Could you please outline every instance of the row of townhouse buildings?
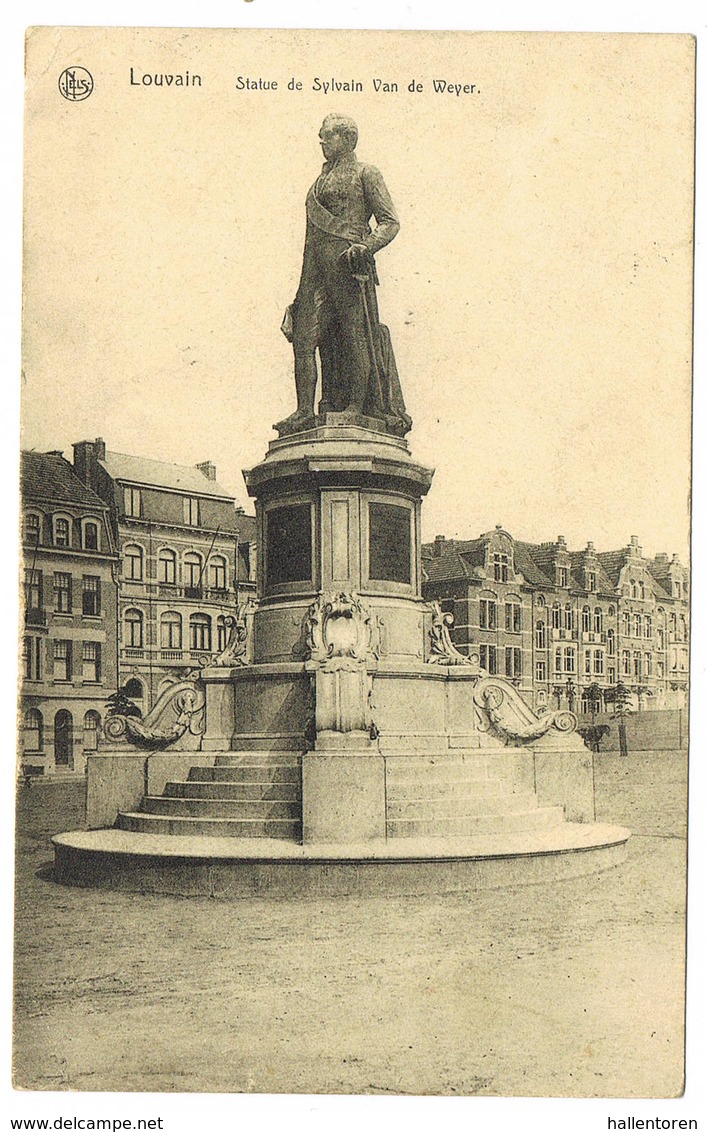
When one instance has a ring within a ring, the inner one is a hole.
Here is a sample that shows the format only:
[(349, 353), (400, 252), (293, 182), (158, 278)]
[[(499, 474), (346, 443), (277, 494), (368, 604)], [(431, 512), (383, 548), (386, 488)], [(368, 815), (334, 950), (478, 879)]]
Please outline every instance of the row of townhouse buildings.
[(174, 676), (199, 666), (226, 646), (227, 618), (255, 589), (255, 522), (218, 483), (212, 462), (189, 467), (112, 452), (100, 438), (73, 445), (73, 463), (60, 452), (23, 452), (21, 470), (24, 613), (21, 695), (21, 765), (27, 775), (84, 770), (86, 754), (97, 747), (109, 697), (121, 687), (144, 716)]
[(454, 540), (439, 536), (423, 547), (424, 594), (453, 616), (452, 640), (462, 653), (478, 652), (483, 669), (512, 679), (529, 704), (535, 708), (566, 707), (581, 713), (610, 705), (614, 686), (621, 683), (631, 691), (635, 708), (667, 709), (687, 707), (689, 658), (689, 570), (674, 556), (644, 557), (636, 536), (620, 551), (597, 552), (592, 541), (581, 551), (570, 551), (562, 535), (554, 542), (534, 544), (516, 540), (500, 527), (473, 540)]

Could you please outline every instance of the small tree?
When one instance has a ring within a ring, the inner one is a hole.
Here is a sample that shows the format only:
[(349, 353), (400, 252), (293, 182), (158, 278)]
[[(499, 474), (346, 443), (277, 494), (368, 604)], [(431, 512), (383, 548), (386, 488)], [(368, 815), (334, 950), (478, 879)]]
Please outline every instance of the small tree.
[(121, 687), (106, 700), (107, 715), (111, 716), (115, 715), (130, 716), (140, 718), (142, 713), (137, 706), (128, 696), (124, 687)]
[(630, 689), (622, 683), (616, 684), (614, 700), (615, 713), (618, 717), (618, 726), (620, 754), (627, 757), (628, 753), (626, 726), (626, 716), (631, 708), (632, 700), (632, 694)]
[(596, 683), (591, 683), (586, 690), (586, 697), (590, 704), (592, 715), (596, 715), (599, 710), (604, 698), (604, 694), (601, 686)]

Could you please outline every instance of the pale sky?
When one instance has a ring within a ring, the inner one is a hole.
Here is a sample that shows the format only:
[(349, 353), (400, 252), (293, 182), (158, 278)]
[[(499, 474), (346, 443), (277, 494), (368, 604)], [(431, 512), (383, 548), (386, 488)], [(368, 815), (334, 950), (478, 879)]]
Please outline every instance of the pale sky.
[[(35, 32), (27, 54), (24, 447), (71, 450), (71, 442), (100, 435), (115, 450), (188, 464), (212, 458), (220, 478), (250, 510), (240, 472), (263, 458), (275, 422), (295, 407), (291, 349), (278, 329), (297, 287), (304, 234), (304, 197), (322, 164), (316, 133), (326, 112), (348, 112), (360, 125), (359, 159), (379, 166), (401, 217), (401, 234), (377, 256), (381, 318), (389, 325), (413, 429), (408, 438), (415, 458), (437, 469), (423, 511), (423, 534), (473, 537), (499, 523), (518, 538), (541, 541), (564, 534), (573, 549), (592, 539), (600, 550), (624, 546), (635, 533), (647, 552), (676, 551), (687, 559), (691, 344), (693, 46), (689, 37), (374, 33), (167, 31), (82, 28)], [(90, 99), (70, 104), (57, 93), (58, 75), (68, 64), (88, 67), (96, 84)], [(144, 87), (142, 74), (201, 74), (201, 88)], [(365, 91), (326, 95), (311, 88), (315, 80), (362, 81)], [(278, 91), (238, 91), (238, 75), (278, 81)], [(476, 85), (474, 94), (434, 93), (432, 79)], [(397, 94), (375, 93), (373, 78), (399, 83)], [(287, 91), (292, 77), (302, 80), (303, 91)]]

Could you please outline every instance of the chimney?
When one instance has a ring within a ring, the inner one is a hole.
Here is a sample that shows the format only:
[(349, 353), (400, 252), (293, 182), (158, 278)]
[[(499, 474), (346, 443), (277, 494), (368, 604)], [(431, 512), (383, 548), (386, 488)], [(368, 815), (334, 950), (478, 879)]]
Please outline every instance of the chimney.
[(640, 556), (642, 547), (639, 545), (638, 536), (632, 534), (630, 541), (630, 551), (632, 555), (636, 556)]
[(73, 445), (73, 462), (76, 473), (85, 485), (93, 490), (97, 490), (97, 465), (99, 460), (105, 460), (106, 454), (105, 440), (97, 437), (95, 441), (82, 441)]
[(560, 534), (557, 538), (557, 546), (566, 549), (566, 544), (565, 537)]
[(206, 462), (199, 463), (195, 465), (209, 481), (216, 481), (216, 466), (210, 461), (204, 461)]
[(669, 565), (669, 558), (668, 553), (662, 552), (655, 555), (655, 561), (656, 565)]
[(589, 552), (594, 552), (595, 550), (595, 545), (593, 541), (588, 541), (587, 544), (586, 550)]
[(443, 535), (436, 535), (434, 541), (434, 557), (438, 557), (442, 556), (446, 547), (446, 537)]

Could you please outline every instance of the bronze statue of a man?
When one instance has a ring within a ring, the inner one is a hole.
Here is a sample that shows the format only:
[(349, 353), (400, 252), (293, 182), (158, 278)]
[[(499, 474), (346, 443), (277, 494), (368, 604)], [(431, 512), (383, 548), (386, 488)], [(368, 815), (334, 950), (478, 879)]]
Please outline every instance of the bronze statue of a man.
[[(403, 435), (412, 425), (406, 413), (387, 326), (380, 325), (375, 289), (377, 277), (373, 255), (393, 240), (401, 227), (381, 173), (373, 166), (359, 163), (354, 152), (359, 135), (355, 121), (342, 115), (327, 115), (319, 133), (325, 164), (306, 198), (307, 225), (301, 278), (295, 300), (286, 313), (282, 329), (294, 346), (297, 411), (276, 427), (284, 433), (306, 426), (313, 416), (318, 373), (315, 353), (319, 350), (322, 384), (319, 410), (375, 417), (389, 430)], [(369, 222), (373, 216), (377, 224), (372, 231)]]

